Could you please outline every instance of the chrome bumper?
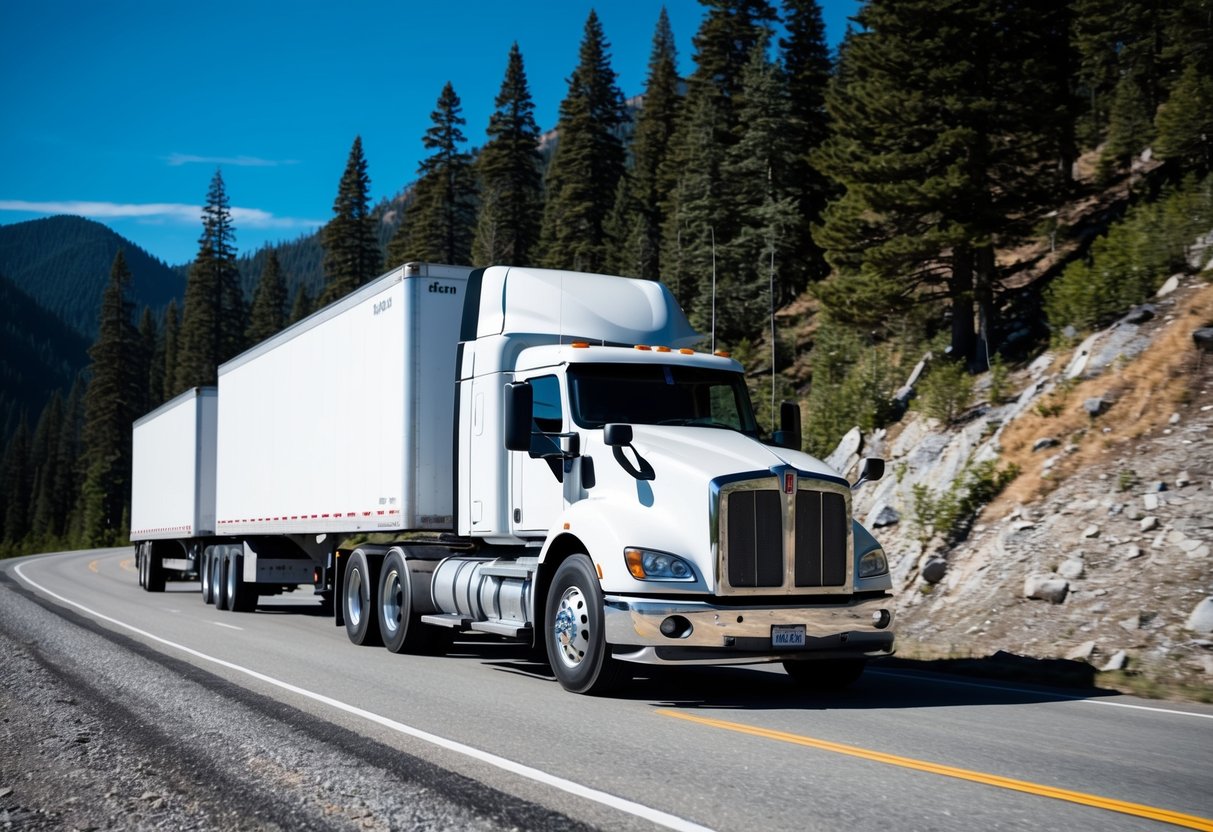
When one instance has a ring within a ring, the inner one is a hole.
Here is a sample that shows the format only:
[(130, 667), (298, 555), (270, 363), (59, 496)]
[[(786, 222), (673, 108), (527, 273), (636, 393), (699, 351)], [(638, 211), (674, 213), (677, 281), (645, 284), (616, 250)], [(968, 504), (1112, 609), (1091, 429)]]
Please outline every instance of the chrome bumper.
[[(605, 600), (605, 632), (614, 656), (620, 660), (649, 664), (739, 664), (810, 658), (871, 658), (893, 654), (893, 600), (891, 596), (869, 597), (846, 605), (734, 607), (719, 606), (704, 602), (637, 599), (633, 597), (607, 596)], [(772, 647), (772, 625), (805, 625), (805, 648)], [(688, 623), (677, 636), (666, 636), (661, 631), (662, 622), (675, 615)], [(884, 627), (877, 626), (877, 618), (884, 618)]]

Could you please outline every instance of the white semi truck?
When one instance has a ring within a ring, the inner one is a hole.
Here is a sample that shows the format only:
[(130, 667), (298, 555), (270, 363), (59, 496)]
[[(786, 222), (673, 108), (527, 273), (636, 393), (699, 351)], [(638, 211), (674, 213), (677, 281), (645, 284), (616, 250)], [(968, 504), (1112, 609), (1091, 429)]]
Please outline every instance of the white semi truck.
[[(740, 364), (724, 355), (696, 351), (701, 339), (661, 283), (600, 275), (513, 267), (467, 268), (410, 263), (385, 275), (220, 367), (217, 387), (189, 391), (135, 423), (131, 519), (141, 585), (162, 591), (166, 579), (200, 579), (203, 600), (225, 610), (252, 611), (259, 597), (311, 584), (356, 644), (381, 643), (394, 652), (441, 651), (454, 632), (481, 632), (530, 642), (567, 690), (595, 694), (616, 685), (634, 664), (780, 663), (806, 686), (841, 686), (859, 677), (867, 659), (893, 653), (891, 581), (881, 545), (852, 517), (852, 484), (800, 449), (799, 410), (785, 404), (780, 428), (768, 442), (756, 423)], [(859, 480), (879, 478), (884, 462), (872, 458), (861, 464)]]

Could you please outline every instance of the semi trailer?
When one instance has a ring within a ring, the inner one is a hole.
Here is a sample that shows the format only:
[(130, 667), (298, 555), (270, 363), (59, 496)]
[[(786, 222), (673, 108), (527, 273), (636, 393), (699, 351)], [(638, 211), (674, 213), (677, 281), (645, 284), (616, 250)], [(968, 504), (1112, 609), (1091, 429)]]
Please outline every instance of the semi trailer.
[(779, 429), (766, 436), (755, 419), (741, 365), (723, 353), (706, 352), (668, 288), (657, 282), (563, 271), (498, 266), (481, 269), (414, 263), (397, 268), (219, 367), (217, 388), (190, 390), (134, 423), (131, 526), (141, 586), (161, 592), (167, 579), (199, 580), (202, 600), (226, 611), (254, 611), (261, 597), (310, 585), (356, 645), (381, 644), (393, 652), (441, 652), (455, 633), (480, 633), (527, 642), (568, 691), (599, 694), (627, 678), (636, 665), (782, 663), (789, 676), (810, 687), (836, 687), (857, 679), (867, 660), (894, 652), (893, 611), (887, 554), (852, 514), (852, 489), (884, 472), (882, 459), (863, 459), (855, 484), (801, 450), (799, 409), (791, 402), (781, 408)]

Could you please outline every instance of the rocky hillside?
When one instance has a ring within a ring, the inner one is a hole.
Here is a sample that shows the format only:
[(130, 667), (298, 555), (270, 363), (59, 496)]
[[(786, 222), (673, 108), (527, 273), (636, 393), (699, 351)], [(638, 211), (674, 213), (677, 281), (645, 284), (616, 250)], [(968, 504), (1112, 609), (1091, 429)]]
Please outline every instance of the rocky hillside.
[[(1175, 277), (1164, 286), (1156, 300), (1074, 347), (1047, 352), (998, 383), (1000, 397), (987, 376), (974, 395), (980, 401), (947, 427), (914, 411), (893, 429), (863, 438), (854, 430), (831, 458), (836, 467), (850, 468), (860, 456), (884, 456), (888, 464), (885, 478), (856, 492), (856, 513), (875, 530), (889, 554), (899, 597), (899, 654), (916, 658), (981, 658), (1003, 654), (1086, 663), (1098, 673), (1098, 684), (1166, 695), (1213, 699), (1213, 353), (1201, 351), (1193, 331), (1213, 324), (1213, 286), (1203, 279)], [(1004, 489), (988, 503), (989, 492)]]

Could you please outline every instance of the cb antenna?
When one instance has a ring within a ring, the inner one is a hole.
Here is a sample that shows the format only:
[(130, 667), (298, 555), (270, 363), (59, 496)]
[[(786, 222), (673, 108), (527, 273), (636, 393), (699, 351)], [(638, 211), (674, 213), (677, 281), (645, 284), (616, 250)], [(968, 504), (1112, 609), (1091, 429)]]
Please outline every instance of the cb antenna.
[(773, 433), (776, 425), (775, 417), (776, 409), (776, 341), (775, 308), (774, 267), (775, 248), (772, 240), (770, 255), (769, 283), (770, 311), (771, 355), (772, 362), (771, 371), (771, 405), (770, 416)]
[(712, 352), (716, 353), (716, 255), (714, 235), (714, 227), (710, 227), (712, 252), (712, 299), (711, 334)]

